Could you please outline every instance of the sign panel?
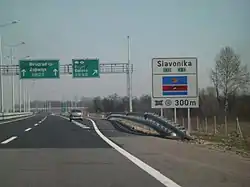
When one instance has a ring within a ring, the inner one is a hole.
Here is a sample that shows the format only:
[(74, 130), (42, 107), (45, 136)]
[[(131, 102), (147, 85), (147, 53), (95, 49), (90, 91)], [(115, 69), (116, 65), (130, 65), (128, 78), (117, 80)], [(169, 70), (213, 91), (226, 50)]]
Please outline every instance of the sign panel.
[(99, 64), (99, 59), (73, 59), (72, 62), (72, 74), (73, 78), (98, 78), (100, 77)]
[(59, 65), (59, 60), (31, 60), (27, 59), (25, 60), (20, 60), (19, 63), (19, 69), (20, 79), (37, 79), (56, 78), (60, 78)]
[(152, 108), (195, 108), (199, 107), (198, 83), (197, 72), (197, 58), (153, 58), (152, 61), (152, 89), (151, 102)]

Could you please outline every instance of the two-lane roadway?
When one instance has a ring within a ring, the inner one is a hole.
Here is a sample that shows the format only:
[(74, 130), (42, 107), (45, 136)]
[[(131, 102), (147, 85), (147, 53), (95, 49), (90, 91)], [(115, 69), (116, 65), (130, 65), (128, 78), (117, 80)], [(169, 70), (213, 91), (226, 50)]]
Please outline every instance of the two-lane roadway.
[[(0, 147), (0, 186), (9, 187), (28, 187), (26, 186), (47, 187), (95, 186), (110, 187), (124, 186), (135, 187), (141, 186), (150, 187), (159, 187), (164, 186), (175, 187), (179, 186), (161, 174), (123, 149), (115, 144), (102, 134), (98, 127), (103, 126), (91, 120), (84, 120), (81, 122), (72, 122), (59, 116), (42, 114), (39, 114), (33, 117), (16, 122), (4, 124), (0, 125), (0, 138), (1, 142)], [(109, 133), (116, 132), (116, 136), (120, 135), (116, 130), (111, 129)], [(123, 137), (126, 133), (120, 132)], [(14, 139), (9, 139), (13, 137), (17, 137)], [(110, 129), (106, 129), (106, 132)]]
[(37, 124), (43, 122), (47, 116), (46, 114), (39, 114), (34, 116), (17, 119), (1, 122), (0, 123), (0, 143), (2, 144), (6, 144), (13, 140), (18, 138), (24, 135), (24, 133), (34, 128), (35, 124)]
[(250, 177), (250, 161), (228, 154), (210, 150), (199, 146), (153, 137), (139, 135), (128, 130), (121, 125), (104, 120), (98, 119), (87, 119), (71, 122), (66, 118), (61, 116), (44, 114), (37, 114), (35, 116), (22, 120), (0, 124), (0, 187), (25, 187), (29, 186), (44, 187), (75, 187), (90, 186), (113, 187), (137, 187), (141, 186), (146, 187), (161, 187), (165, 186), (170, 187), (236, 187), (240, 186), (245, 187), (249, 187)]

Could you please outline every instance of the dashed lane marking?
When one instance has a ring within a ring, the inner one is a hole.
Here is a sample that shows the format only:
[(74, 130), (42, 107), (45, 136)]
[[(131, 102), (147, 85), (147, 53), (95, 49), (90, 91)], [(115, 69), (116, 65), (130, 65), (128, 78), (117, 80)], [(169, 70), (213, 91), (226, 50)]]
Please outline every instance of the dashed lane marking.
[(18, 136), (13, 136), (11, 137), (6, 140), (0, 143), (2, 144), (6, 144), (16, 139), (17, 137)]
[(29, 128), (25, 129), (25, 132), (27, 132), (31, 130), (33, 128)]
[(47, 116), (45, 117), (41, 120), (37, 123), (41, 123), (47, 119)]

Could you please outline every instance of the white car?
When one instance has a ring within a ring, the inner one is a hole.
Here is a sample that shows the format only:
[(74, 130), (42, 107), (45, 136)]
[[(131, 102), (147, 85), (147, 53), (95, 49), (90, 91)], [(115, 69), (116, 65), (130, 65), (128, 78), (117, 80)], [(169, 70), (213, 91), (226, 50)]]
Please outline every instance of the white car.
[(70, 121), (79, 119), (82, 120), (83, 120), (83, 114), (81, 110), (77, 109), (73, 109), (73, 111), (72, 109), (69, 116), (70, 120)]

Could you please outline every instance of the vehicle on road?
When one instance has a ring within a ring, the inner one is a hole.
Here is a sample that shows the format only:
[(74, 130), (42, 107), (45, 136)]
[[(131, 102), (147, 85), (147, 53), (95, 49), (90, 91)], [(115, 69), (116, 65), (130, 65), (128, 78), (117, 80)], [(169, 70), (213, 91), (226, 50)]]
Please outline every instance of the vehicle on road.
[(69, 117), (70, 121), (75, 120), (83, 120), (83, 114), (81, 110), (77, 109), (72, 109), (70, 112)]

